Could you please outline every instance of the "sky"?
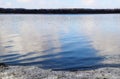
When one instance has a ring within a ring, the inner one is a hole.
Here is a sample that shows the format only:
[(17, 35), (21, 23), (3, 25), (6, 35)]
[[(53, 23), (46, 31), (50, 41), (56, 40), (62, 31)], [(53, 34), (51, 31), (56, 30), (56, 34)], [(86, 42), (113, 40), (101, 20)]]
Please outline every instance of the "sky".
[(120, 8), (120, 0), (0, 0), (0, 7), (3, 8), (21, 8), (34, 9), (49, 8)]

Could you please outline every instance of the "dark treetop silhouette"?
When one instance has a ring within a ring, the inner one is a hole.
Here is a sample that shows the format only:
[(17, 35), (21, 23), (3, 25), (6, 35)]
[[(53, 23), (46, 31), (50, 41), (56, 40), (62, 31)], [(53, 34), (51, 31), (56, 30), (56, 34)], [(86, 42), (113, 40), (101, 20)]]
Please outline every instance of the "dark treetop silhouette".
[(9, 13), (16, 14), (107, 14), (116, 13), (120, 13), (120, 9), (84, 9), (80, 8), (82, 9), (76, 8), (71, 9), (73, 8), (70, 9), (29, 9), (17, 8), (11, 9), (13, 8), (0, 8), (0, 13), (7, 14), (11, 14)]

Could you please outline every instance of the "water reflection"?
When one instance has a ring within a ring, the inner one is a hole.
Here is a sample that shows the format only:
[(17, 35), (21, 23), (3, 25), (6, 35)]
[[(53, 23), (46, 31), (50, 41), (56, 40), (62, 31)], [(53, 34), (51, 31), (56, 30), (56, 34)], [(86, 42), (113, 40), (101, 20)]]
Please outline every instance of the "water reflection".
[(9, 64), (18, 65), (38, 65), (43, 68), (63, 69), (70, 68), (77, 68), (92, 67), (97, 66), (103, 64), (116, 64), (113, 66), (118, 66), (119, 64), (119, 46), (120, 46), (119, 42), (120, 38), (118, 37), (120, 33), (119, 26), (119, 15), (98, 15), (84, 15), (86, 16), (80, 15), (60, 15), (62, 16), (56, 15), (6, 15), (2, 15), (0, 18), (0, 57), (1, 61), (2, 61)]
[(101, 63), (114, 64), (114, 63), (117, 64), (115, 63), (119, 64), (120, 62), (119, 60), (120, 56), (120, 36), (119, 38), (120, 32), (119, 21), (120, 19), (117, 17), (120, 17), (119, 15), (114, 15), (110, 16), (89, 16), (85, 17), (88, 18), (84, 20), (86, 21), (84, 24), (83, 30), (87, 30), (85, 31), (84, 31), (87, 36), (88, 34), (89, 39), (93, 40), (92, 41), (92, 45), (95, 49), (99, 51), (100, 52), (96, 54), (99, 56), (104, 56), (105, 58), (105, 60), (103, 61), (101, 61)]

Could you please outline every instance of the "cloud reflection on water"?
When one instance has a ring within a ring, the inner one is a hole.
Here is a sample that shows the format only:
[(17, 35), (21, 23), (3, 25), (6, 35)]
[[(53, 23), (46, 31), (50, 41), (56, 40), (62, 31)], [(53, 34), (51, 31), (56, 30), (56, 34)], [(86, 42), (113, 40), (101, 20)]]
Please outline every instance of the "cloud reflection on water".
[[(53, 67), (53, 66), (57, 68), (62, 67), (70, 67), (89, 66), (98, 64), (103, 62), (105, 63), (109, 61), (107, 60), (102, 57), (118, 55), (119, 57), (119, 49), (120, 45), (119, 42), (120, 38), (118, 37), (120, 33), (119, 32), (119, 19), (119, 15), (112, 15), (108, 16), (102, 15), (84, 15), (86, 16), (80, 15), (69, 15), (71, 16), (65, 15), (60, 15), (62, 16), (54, 15), (26, 15), (28, 16), (20, 15), (10, 15), (12, 16), (6, 15), (4, 15), (0, 17), (0, 24), (2, 25), (0, 28), (0, 50), (1, 58), (4, 62), (16, 64), (23, 64), (25, 63), (29, 65), (30, 64), (41, 64), (45, 66), (43, 67)], [(7, 17), (8, 19), (5, 18)]]

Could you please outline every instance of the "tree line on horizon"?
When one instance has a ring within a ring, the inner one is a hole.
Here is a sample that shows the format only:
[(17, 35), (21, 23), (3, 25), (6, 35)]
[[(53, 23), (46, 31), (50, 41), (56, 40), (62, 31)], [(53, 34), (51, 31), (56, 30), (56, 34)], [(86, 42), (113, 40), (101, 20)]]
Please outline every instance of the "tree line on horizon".
[(16, 8), (18, 9), (14, 8), (16, 9), (6, 8), (0, 8), (0, 13), (5, 13), (5, 14), (9, 13), (20, 14), (101, 14), (116, 13), (120, 13), (120, 9), (76, 9), (78, 8), (70, 9), (30, 9)]

